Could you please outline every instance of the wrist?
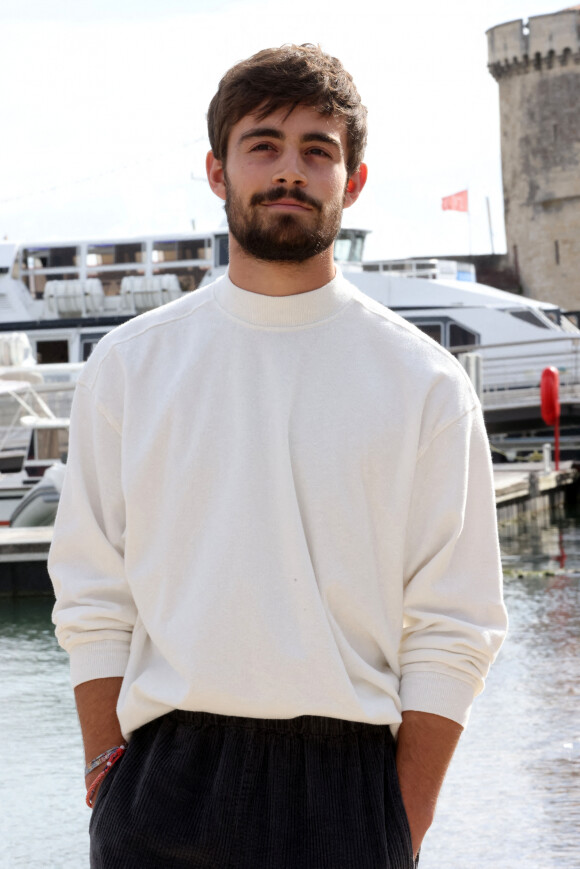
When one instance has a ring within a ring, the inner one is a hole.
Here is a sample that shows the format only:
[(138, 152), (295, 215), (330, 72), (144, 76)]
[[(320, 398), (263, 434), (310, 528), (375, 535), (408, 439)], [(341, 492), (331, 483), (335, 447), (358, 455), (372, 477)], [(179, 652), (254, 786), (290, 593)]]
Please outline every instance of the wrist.
[(400, 780), (400, 788), (412, 842), (414, 856), (416, 857), (423, 840), (433, 822), (435, 814), (435, 808), (432, 801), (428, 799), (417, 797), (415, 790), (412, 786), (405, 787), (405, 782)]
[(114, 765), (122, 756), (127, 748), (126, 744), (122, 744), (112, 750), (104, 764), (98, 768), (91, 771), (85, 778), (87, 786), (86, 802), (89, 808), (93, 808), (96, 795), (104, 779)]

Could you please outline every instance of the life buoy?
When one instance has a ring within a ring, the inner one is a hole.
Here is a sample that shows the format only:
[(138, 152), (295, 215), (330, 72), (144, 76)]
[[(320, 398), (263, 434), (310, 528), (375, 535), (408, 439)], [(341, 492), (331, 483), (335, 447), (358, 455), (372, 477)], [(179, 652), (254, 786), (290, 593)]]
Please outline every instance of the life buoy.
[(559, 384), (559, 373), (557, 368), (552, 366), (544, 369), (541, 376), (540, 392), (541, 394), (541, 415), (546, 425), (553, 426), (560, 417)]

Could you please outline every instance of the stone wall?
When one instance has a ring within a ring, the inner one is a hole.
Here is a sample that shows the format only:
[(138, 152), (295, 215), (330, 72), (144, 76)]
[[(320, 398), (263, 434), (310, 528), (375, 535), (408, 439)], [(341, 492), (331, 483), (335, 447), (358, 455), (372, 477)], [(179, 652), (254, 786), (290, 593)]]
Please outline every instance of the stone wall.
[(489, 70), (499, 84), (503, 186), (509, 261), (526, 295), (554, 302), (564, 308), (580, 308), (580, 7), (557, 13), (530, 18), (526, 26), (521, 20), (506, 23), (490, 29), (487, 34)]

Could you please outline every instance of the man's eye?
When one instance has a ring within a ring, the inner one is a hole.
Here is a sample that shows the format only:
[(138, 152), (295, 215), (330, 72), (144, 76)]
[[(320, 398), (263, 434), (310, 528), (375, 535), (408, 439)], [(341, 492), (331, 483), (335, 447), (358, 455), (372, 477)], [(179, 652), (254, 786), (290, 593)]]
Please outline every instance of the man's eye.
[(253, 146), (251, 150), (253, 151), (266, 150), (273, 150), (273, 146), (269, 143), (257, 143), (257, 144)]
[(315, 154), (313, 155), (328, 157), (329, 155), (326, 151), (320, 148), (314, 147), (315, 148), (310, 148), (308, 153)]

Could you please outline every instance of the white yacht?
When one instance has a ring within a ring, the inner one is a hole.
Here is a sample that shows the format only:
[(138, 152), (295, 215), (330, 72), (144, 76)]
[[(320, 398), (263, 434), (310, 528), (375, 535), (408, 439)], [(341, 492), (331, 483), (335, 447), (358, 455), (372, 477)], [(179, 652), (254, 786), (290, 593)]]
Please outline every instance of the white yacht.
[(46, 363), (85, 362), (93, 347), (106, 332), (135, 315), (178, 297), (184, 292), (194, 290), (219, 254), (219, 238), (213, 234), (194, 233), (186, 235), (21, 244), (0, 243), (0, 332), (22, 332), (27, 333), (37, 362)]
[[(542, 370), (549, 365), (559, 368), (564, 421), (580, 423), (580, 330), (557, 306), (477, 284), (472, 266), (440, 260), (423, 260), (362, 262), (366, 230), (343, 228), (335, 245), (336, 258), (347, 277), (364, 292), (401, 314), (459, 357), (479, 383), (489, 433), (532, 429), (542, 426), (539, 410), (539, 385)], [(23, 332), (28, 336), (34, 357), (42, 364), (82, 363), (105, 332), (139, 313), (193, 291), (227, 269), (228, 238), (225, 231), (16, 245), (0, 242), (0, 333)]]
[[(68, 417), (57, 418), (42, 397), (37, 394), (32, 384), (28, 381), (17, 379), (10, 381), (0, 375), (0, 423), (3, 413), (14, 405), (18, 408), (9, 425), (0, 425), (0, 527), (11, 523), (15, 511), (23, 500), (49, 472), (55, 465), (63, 468), (67, 458), (69, 421)], [(74, 381), (69, 384), (69, 403), (74, 387)]]

